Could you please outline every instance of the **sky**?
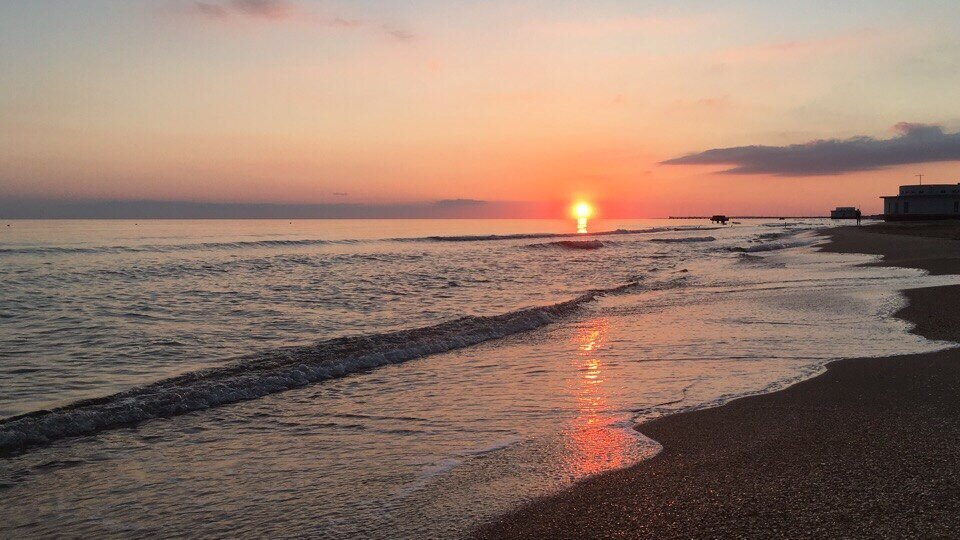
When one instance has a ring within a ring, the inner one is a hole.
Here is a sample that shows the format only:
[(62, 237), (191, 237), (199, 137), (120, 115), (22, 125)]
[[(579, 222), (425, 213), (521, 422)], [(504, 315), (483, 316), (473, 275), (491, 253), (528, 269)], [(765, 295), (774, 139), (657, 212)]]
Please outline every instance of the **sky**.
[(858, 205), (868, 213), (881, 211), (880, 197), (924, 173), (924, 183), (960, 182), (960, 19), (955, 1), (835, 1), (411, 0), (407, 1), (247, 0), (32, 0), (0, 3), (0, 210), (46, 204), (170, 203), (337, 207), (340, 214), (440, 216), (557, 217), (573, 199), (592, 200), (600, 217), (661, 217), (671, 215), (822, 215), (835, 206)]

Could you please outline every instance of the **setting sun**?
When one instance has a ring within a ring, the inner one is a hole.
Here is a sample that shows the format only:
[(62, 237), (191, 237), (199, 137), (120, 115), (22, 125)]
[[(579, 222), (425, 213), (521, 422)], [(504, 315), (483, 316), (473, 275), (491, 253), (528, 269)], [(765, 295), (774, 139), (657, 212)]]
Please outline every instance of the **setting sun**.
[(589, 218), (593, 215), (594, 211), (593, 207), (589, 203), (585, 202), (579, 202), (573, 205), (573, 211), (574, 217), (579, 218)]

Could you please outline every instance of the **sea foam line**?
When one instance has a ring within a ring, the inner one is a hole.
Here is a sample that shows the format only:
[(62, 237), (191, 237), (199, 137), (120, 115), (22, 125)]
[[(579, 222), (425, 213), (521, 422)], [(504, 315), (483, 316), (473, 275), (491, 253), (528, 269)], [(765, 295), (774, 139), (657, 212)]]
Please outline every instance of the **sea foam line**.
[(619, 229), (586, 233), (573, 232), (569, 233), (529, 233), (494, 235), (431, 236), (420, 238), (394, 238), (395, 241), (422, 241), (445, 242), (472, 242), (535, 239), (606, 236), (621, 235), (646, 234), (664, 232), (675, 232), (699, 230), (704, 231), (716, 230), (720, 227), (682, 226), (674, 227), (658, 227), (643, 229)]
[(279, 247), (292, 247), (337, 244), (355, 244), (358, 240), (288, 239), (267, 240), (173, 244), (152, 244), (129, 246), (38, 246), (0, 247), (0, 255), (8, 254), (15, 255), (86, 254), (113, 253), (144, 253), (151, 252), (162, 253), (197, 250), (219, 250)]
[[(583, 305), (603, 295), (625, 292), (640, 286), (637, 281), (613, 288), (593, 290), (567, 301), (547, 306), (529, 308), (494, 316), (470, 316), (427, 327), (380, 334), (337, 338), (306, 346), (287, 347), (259, 355), (244, 358), (227, 365), (189, 373), (101, 398), (80, 401), (60, 408), (33, 412), (0, 420), (0, 453), (9, 453), (68, 437), (87, 435), (156, 418), (169, 417), (218, 406), (248, 400), (365, 370), (466, 347), (542, 327), (572, 313)], [(643, 289), (672, 287), (682, 283), (682, 279), (662, 283)]]

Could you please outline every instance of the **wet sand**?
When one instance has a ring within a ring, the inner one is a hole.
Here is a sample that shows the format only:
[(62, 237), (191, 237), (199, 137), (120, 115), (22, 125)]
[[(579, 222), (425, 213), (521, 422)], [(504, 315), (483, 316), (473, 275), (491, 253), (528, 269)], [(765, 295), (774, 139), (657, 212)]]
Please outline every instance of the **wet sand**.
[[(476, 531), (477, 538), (550, 538), (835, 537), (957, 537), (960, 532), (960, 349), (928, 354), (832, 362), (824, 374), (776, 393), (740, 399), (718, 408), (665, 417), (637, 427), (642, 432), (665, 447), (659, 455), (630, 468), (593, 477), (557, 495), (538, 500)], [(960, 223), (851, 227), (829, 231), (833, 241), (824, 250), (882, 254), (886, 265), (918, 267), (939, 274), (960, 272)], [(909, 306), (896, 315), (917, 324), (915, 332), (930, 338), (960, 341), (960, 285), (908, 291)]]

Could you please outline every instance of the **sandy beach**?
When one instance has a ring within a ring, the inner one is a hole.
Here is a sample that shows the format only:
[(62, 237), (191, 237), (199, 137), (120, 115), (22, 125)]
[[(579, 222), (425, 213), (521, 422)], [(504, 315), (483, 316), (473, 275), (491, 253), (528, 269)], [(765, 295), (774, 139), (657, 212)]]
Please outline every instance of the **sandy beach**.
[[(850, 350), (851, 359), (831, 363), (826, 373), (779, 392), (737, 400), (722, 407), (665, 417), (637, 427), (664, 447), (656, 457), (629, 468), (593, 477), (560, 494), (535, 501), (476, 531), (477, 538), (790, 537), (953, 537), (960, 528), (960, 468), (956, 464), (960, 435), (960, 349), (927, 354), (860, 359)], [(960, 274), (960, 225), (946, 224), (852, 226), (827, 232), (833, 240), (823, 250), (884, 255), (882, 264), (921, 268), (936, 274)], [(906, 291), (910, 305), (896, 315), (917, 325), (914, 331), (927, 338), (960, 341), (960, 313), (952, 308), (960, 299), (960, 287), (950, 286)]]

